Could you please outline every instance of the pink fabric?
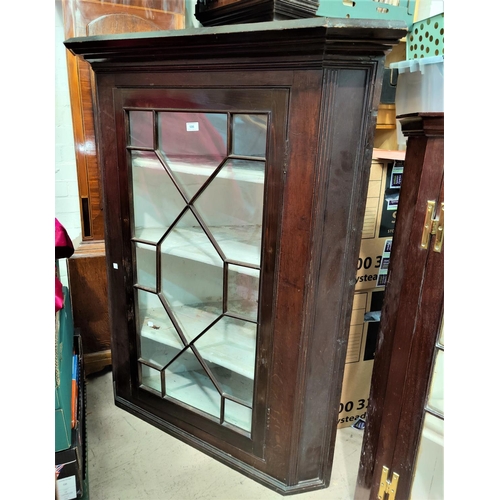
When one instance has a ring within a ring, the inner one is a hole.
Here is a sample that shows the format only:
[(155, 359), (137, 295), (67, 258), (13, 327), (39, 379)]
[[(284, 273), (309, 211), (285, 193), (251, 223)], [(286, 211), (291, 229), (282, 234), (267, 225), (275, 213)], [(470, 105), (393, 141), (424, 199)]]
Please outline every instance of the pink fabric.
[(57, 276), (55, 276), (55, 312), (59, 311), (60, 310), (64, 307), (64, 302), (63, 287), (61, 282)]
[[(55, 218), (55, 259), (69, 258), (74, 252), (74, 248), (71, 240), (63, 225)], [(55, 278), (55, 312), (62, 309), (64, 306), (63, 286), (56, 273)]]
[(71, 240), (68, 234), (65, 229), (56, 217), (55, 222), (55, 258), (58, 259), (65, 258), (69, 258), (74, 252), (74, 248)]

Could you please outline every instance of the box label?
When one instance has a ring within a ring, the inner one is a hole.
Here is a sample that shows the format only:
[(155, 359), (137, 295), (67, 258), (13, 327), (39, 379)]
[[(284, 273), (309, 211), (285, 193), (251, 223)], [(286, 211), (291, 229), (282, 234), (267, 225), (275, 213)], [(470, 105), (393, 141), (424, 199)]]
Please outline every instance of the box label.
[(369, 361), (362, 361), (358, 363), (346, 365), (344, 375), (344, 379), (341, 398), (337, 420), (337, 427), (340, 428), (350, 426), (359, 418), (366, 419), (366, 414), (369, 404), (369, 396), (373, 366), (373, 360)]
[(380, 227), (378, 236), (381, 238), (392, 237), (394, 233), (394, 229), (397, 215), (397, 211), (399, 199), (399, 195), (402, 182), (404, 166), (404, 162), (400, 161), (395, 161), (392, 165), (388, 164), (385, 184), (384, 201), (381, 213)]
[(390, 255), (392, 248), (392, 239), (386, 239), (385, 243), (380, 266), (378, 274), (377, 283), (376, 287), (382, 287), (386, 286), (387, 282), (389, 265), (390, 259)]
[(77, 498), (76, 480), (76, 476), (71, 476), (61, 479), (57, 479), (58, 500), (71, 500)]
[(199, 123), (197, 122), (187, 122), (186, 125), (186, 129), (188, 132), (199, 131)]
[(377, 288), (385, 286), (385, 281), (387, 277), (387, 271), (389, 262), (392, 239), (379, 238), (373, 239), (365, 239), (361, 241), (361, 246), (357, 264), (357, 268), (355, 286), (355, 291)]

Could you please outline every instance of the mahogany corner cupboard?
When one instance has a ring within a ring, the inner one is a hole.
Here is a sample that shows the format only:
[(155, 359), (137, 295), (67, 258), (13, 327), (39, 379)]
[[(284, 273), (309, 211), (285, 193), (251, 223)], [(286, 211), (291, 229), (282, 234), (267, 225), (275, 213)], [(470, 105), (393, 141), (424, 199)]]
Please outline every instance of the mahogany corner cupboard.
[(328, 486), (331, 474), (338, 412), (378, 104), (386, 53), (407, 33), (403, 23), (317, 18), (233, 26), (73, 38), (64, 42), (67, 48), (90, 63), (95, 73), (94, 96), (97, 138), (105, 208), (105, 233), (115, 404), (282, 494), (299, 493)]

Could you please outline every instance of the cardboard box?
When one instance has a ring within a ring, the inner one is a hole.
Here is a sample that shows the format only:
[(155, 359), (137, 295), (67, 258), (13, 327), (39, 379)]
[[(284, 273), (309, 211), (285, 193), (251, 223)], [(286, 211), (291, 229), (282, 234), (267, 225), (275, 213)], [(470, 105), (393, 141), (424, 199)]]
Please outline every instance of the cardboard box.
[(337, 428), (352, 426), (358, 418), (364, 419), (367, 411), (374, 357), (380, 321), (380, 315), (385, 289), (372, 289), (364, 291), (355, 292), (354, 297), (346, 359), (340, 405), (338, 417)]
[(362, 232), (362, 239), (386, 238), (393, 236), (399, 195), (404, 168), (404, 160), (399, 160), (374, 158), (371, 163), (369, 183), (366, 201)]
[(388, 238), (393, 236), (400, 190), (404, 168), (404, 160), (399, 160), (387, 158), (373, 158), (370, 171), (370, 175), (362, 233), (362, 240), (381, 238)]
[(393, 151), (374, 150), (374, 155), (371, 166), (364, 221), (363, 222), (361, 247), (357, 267), (355, 290), (367, 290), (377, 287), (385, 287), (385, 277), (387, 273), (388, 260), (390, 255), (390, 243), (393, 236), (399, 198), (399, 194), (404, 166), (404, 152)]
[(392, 247), (392, 238), (375, 238), (373, 239), (362, 240), (360, 252), (357, 265), (356, 281), (355, 286), (355, 292), (377, 288), (384, 287), (386, 282), (385, 280), (389, 263), (391, 247)]
[(373, 362), (380, 322), (380, 314), (384, 295), (398, 205), (400, 189), (403, 175), (405, 152), (374, 149), (371, 167), (361, 245), (358, 262), (354, 297), (340, 405), (337, 425), (338, 429), (351, 426), (360, 418), (366, 418), (373, 366)]
[(387, 164), (388, 160), (385, 161), (374, 158), (371, 164), (369, 182), (366, 203), (365, 214), (363, 223), (362, 234), (362, 239), (370, 239), (378, 237), (378, 231), (380, 224), (380, 217), (381, 203), (383, 196), (385, 182), (384, 182), (387, 172)]

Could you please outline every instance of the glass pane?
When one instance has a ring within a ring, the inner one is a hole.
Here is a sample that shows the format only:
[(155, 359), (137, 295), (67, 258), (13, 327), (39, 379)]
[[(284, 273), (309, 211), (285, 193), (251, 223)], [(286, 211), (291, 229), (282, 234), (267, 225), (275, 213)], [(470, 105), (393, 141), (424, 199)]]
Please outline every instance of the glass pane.
[(157, 295), (141, 290), (136, 290), (138, 317), (139, 347), (139, 354), (142, 359), (147, 361), (156, 365), (161, 369), (175, 357), (180, 352), (184, 345), (175, 328)]
[(218, 418), (220, 417), (221, 396), (190, 348), (183, 352), (165, 371), (166, 395), (171, 397)]
[(223, 317), (214, 325), (199, 339), (195, 343), (196, 348), (204, 360), (209, 363), (213, 374), (225, 393), (251, 404), (253, 397), (253, 385), (255, 365), (256, 335), (256, 324), (227, 317)]
[(260, 161), (242, 160), (229, 160), (201, 195), (195, 202), (195, 207), (200, 213), (225, 255), (228, 259), (256, 265), (260, 265), (261, 252), (264, 181), (265, 163)]
[[(137, 291), (139, 361), (150, 363), (153, 368), (141, 365), (140, 372), (147, 386), (161, 393), (161, 368), (165, 375), (164, 397), (172, 398), (217, 418), (221, 418), (222, 393), (237, 400), (225, 400), (224, 421), (250, 433), (254, 386), (260, 271), (247, 266), (260, 267), (261, 256), (265, 163), (267, 115), (236, 114), (231, 118), (232, 137), (228, 138), (228, 113), (162, 111), (157, 114), (159, 159), (154, 151), (131, 151), (132, 169), (133, 236), (136, 261), (135, 278), (138, 285), (158, 292)], [(151, 148), (155, 146), (152, 112), (130, 112), (131, 146)], [(233, 153), (257, 159), (227, 159), (229, 142)], [(242, 319), (231, 318), (225, 314), (239, 315)], [(157, 244), (160, 250), (160, 260), (156, 258)]]
[(410, 499), (413, 500), (440, 500), (444, 499), (444, 421), (430, 414), (425, 415), (423, 430), (421, 437)]
[(162, 112), (158, 114), (159, 120), (159, 148), (165, 160), (188, 199), (192, 198), (227, 155), (227, 115), (210, 113)]
[(184, 207), (185, 203), (183, 199), (159, 160), (153, 152), (132, 151), (132, 172), (133, 206), (134, 214), (132, 226), (132, 235), (138, 238), (157, 243)]
[(156, 246), (140, 243), (134, 243), (136, 259), (136, 284), (149, 288), (156, 289)]
[(437, 351), (431, 382), (427, 405), (432, 409), (439, 412), (444, 415), (444, 351), (438, 350)]
[(224, 418), (225, 422), (229, 423), (245, 430), (249, 432), (251, 431), (252, 415), (252, 410), (240, 404), (234, 402), (230, 400), (226, 399), (225, 402), (225, 407)]
[(157, 370), (146, 365), (140, 364), (141, 381), (142, 385), (147, 387), (156, 391), (161, 395), (161, 372)]
[(189, 209), (166, 237), (161, 246), (161, 292), (167, 301), (182, 329), (185, 336), (191, 341), (222, 314), (223, 300), (223, 262), (209, 239)]
[(146, 147), (153, 148), (153, 113), (150, 111), (130, 111), (129, 116), (130, 128), (129, 145), (139, 147)]
[(257, 322), (260, 271), (250, 268), (232, 265), (228, 265), (228, 288), (227, 311), (231, 313), (247, 317)]
[(233, 153), (239, 155), (265, 157), (267, 129), (267, 115), (243, 114), (235, 114), (233, 117)]

